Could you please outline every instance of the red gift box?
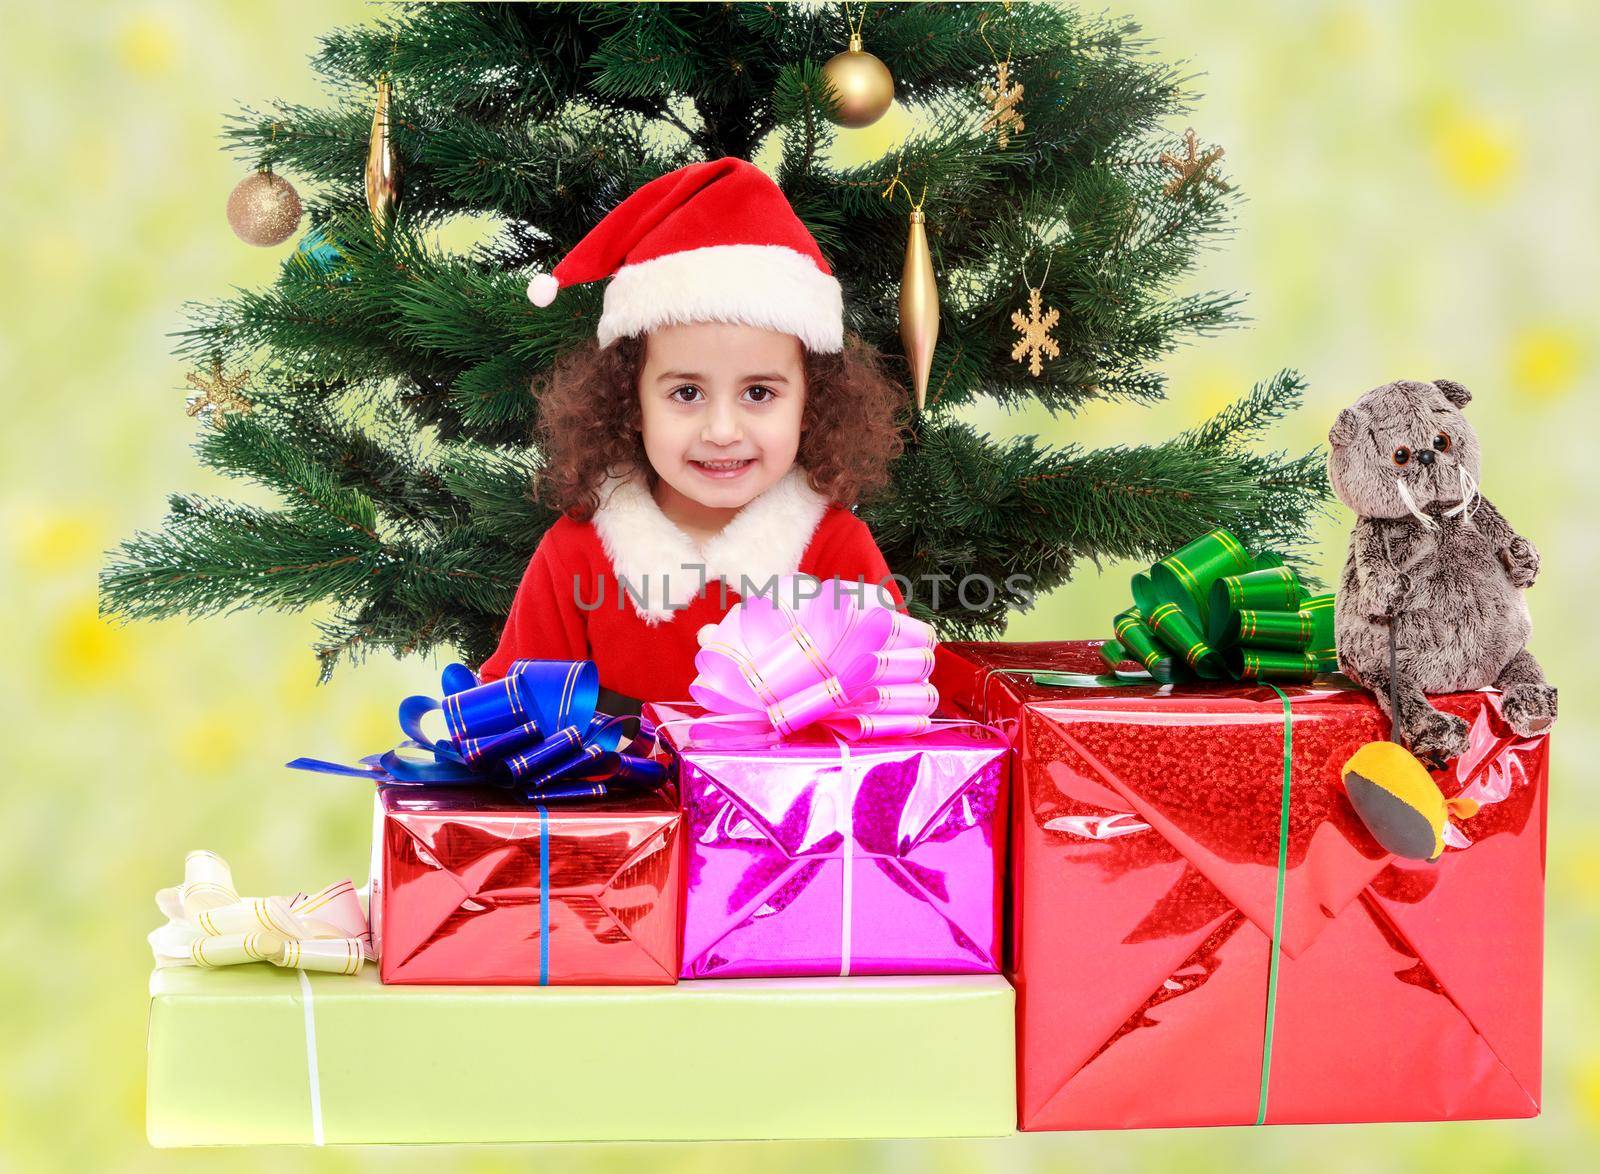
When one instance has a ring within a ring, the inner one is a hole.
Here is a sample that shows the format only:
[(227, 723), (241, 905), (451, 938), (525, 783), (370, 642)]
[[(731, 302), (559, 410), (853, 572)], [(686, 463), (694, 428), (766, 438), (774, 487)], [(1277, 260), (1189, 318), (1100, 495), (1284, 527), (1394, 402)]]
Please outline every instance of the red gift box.
[(1098, 643), (960, 643), (940, 645), (933, 680), (946, 707), (1009, 728), (1015, 749), (1009, 970), (1018, 992), (1020, 1128), (1024, 1130), (1525, 1117), (1539, 1113), (1547, 739), (1518, 737), (1501, 719), (1498, 693), (1486, 691), (1433, 698), (1440, 708), (1470, 721), (1472, 749), (1434, 776), (1447, 798), (1465, 792), (1484, 802), (1477, 815), (1458, 823), (1444, 856), (1433, 865), (1391, 858), (1367, 834), (1344, 794), (1340, 767), (1360, 745), (1386, 737), (1389, 726), (1369, 695), (1340, 680), (1282, 687), (1293, 715), (1287, 859), (1277, 991), (1269, 1002), (1284, 766), (1285, 702), (1263, 685), (1083, 687), (1084, 681), (1052, 685), (997, 670), (1026, 667), (1078, 674), (1103, 673)]
[(678, 975), (682, 818), (669, 788), (629, 796), (535, 805), (502, 788), (386, 785), (378, 787), (371, 909), (383, 983), (517, 985), (659, 985), (675, 983)]

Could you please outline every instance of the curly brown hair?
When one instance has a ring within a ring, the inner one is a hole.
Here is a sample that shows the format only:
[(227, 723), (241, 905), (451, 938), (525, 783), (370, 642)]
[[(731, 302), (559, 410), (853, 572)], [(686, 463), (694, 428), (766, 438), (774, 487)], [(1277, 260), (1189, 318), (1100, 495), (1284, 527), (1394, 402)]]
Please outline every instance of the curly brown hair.
[[(607, 473), (635, 467), (643, 470), (652, 488), (657, 478), (643, 448), (638, 380), (645, 361), (645, 339), (625, 336), (602, 349), (594, 338), (564, 354), (532, 385), (539, 402), (538, 440), (545, 461), (534, 482), (536, 494), (550, 505), (579, 521), (592, 517), (599, 504), (597, 491)], [(883, 373), (881, 353), (852, 333), (846, 335), (842, 352), (818, 355), (802, 347), (806, 392), (797, 460), (813, 489), (838, 504), (851, 506), (883, 489), (889, 483), (889, 466), (904, 448), (906, 393)]]

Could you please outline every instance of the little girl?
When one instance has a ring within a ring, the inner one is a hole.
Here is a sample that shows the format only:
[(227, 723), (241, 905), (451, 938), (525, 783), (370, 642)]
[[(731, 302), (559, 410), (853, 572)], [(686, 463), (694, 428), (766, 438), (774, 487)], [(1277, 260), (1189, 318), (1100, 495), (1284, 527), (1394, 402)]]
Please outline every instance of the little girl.
[(639, 700), (687, 699), (701, 627), (721, 619), (744, 591), (774, 593), (774, 576), (797, 573), (845, 580), (901, 609), (905, 602), (867, 528), (848, 507), (888, 482), (888, 465), (903, 447), (898, 416), (906, 395), (881, 373), (875, 351), (843, 330), (842, 291), (816, 244), (775, 183), (750, 163), (731, 157), (685, 167), (648, 182), (609, 213), (554, 269), (529, 283), (533, 303), (549, 306), (559, 288), (610, 277), (596, 339), (559, 358), (540, 392), (541, 494), (563, 513), (539, 542), (519, 587), (498, 648), (479, 670), (483, 680), (499, 679), (517, 658), (593, 659), (606, 690)]

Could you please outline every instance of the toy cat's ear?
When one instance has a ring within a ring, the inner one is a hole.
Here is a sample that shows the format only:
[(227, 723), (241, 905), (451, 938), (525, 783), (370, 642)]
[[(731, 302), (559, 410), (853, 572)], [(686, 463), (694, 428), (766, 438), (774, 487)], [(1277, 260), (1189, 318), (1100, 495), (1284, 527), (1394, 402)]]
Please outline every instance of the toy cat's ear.
[(1438, 379), (1433, 381), (1434, 385), (1439, 389), (1452, 404), (1458, 408), (1464, 407), (1472, 398), (1471, 392), (1461, 384), (1448, 380)]
[(1360, 415), (1356, 409), (1352, 407), (1343, 409), (1336, 419), (1329, 433), (1329, 444), (1334, 447), (1346, 447), (1357, 439), (1360, 428)]

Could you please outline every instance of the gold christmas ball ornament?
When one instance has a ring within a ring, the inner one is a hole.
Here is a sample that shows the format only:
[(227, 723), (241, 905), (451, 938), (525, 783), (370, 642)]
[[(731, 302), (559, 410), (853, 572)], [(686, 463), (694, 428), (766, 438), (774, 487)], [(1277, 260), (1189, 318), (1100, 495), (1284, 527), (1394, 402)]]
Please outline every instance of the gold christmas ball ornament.
[(867, 127), (875, 122), (889, 109), (894, 97), (894, 79), (888, 67), (876, 56), (862, 49), (862, 40), (859, 34), (852, 34), (848, 49), (834, 56), (823, 66), (822, 74), (839, 98), (839, 109), (835, 121), (840, 125), (855, 129)]
[(267, 170), (261, 170), (245, 178), (232, 191), (227, 202), (227, 219), (234, 233), (245, 243), (260, 247), (276, 246), (289, 239), (296, 231), (302, 215), (302, 206), (296, 190), (289, 182)]

